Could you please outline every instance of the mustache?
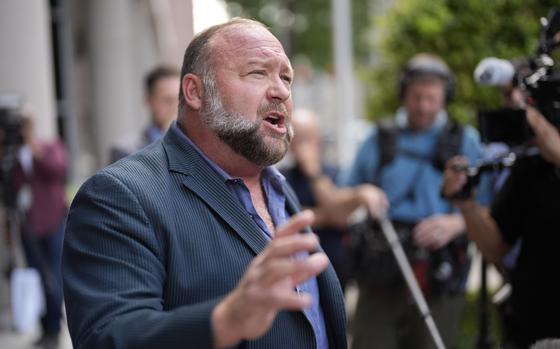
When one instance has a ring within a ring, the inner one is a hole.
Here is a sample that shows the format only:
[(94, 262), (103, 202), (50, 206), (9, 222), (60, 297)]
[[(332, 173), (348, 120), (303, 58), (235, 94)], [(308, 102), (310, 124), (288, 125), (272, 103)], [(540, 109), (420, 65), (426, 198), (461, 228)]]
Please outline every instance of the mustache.
[(271, 102), (259, 106), (257, 110), (257, 114), (260, 116), (264, 115), (270, 112), (274, 112), (281, 113), (287, 121), (288, 116), (288, 112), (287, 109), (284, 104), (283, 104), (279, 102)]

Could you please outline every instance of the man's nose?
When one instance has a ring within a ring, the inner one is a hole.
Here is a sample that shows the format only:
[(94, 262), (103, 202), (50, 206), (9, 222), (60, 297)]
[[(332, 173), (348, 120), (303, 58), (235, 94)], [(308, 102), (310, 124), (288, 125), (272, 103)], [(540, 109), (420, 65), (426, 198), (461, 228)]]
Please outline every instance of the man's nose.
[(279, 77), (272, 79), (272, 80), (267, 92), (268, 98), (272, 100), (283, 101), (287, 100), (291, 95), (291, 87), (289, 83)]
[(434, 101), (431, 100), (426, 98), (424, 98), (419, 101), (419, 109), (420, 109), (425, 112), (426, 112), (430, 111), (434, 109)]

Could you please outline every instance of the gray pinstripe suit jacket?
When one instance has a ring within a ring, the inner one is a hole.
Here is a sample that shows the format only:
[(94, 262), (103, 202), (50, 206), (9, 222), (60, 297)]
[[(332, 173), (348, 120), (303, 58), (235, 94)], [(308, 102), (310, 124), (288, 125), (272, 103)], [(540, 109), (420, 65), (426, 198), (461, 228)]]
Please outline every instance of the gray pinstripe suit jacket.
[[(64, 247), (63, 269), (66, 311), (74, 348), (166, 348), (212, 348), (210, 313), (217, 302), (227, 293), (233, 289), (252, 259), (265, 248), (267, 241), (236, 198), (204, 160), (171, 129), (162, 140), (140, 152), (100, 171), (83, 185), (74, 200), (68, 217)], [(270, 331), (260, 339), (241, 343), (241, 348), (315, 348), (315, 340), (311, 326), (302, 312), (280, 312)], [(317, 277), (321, 301), (329, 337), (330, 348), (346, 348), (345, 325), (346, 320), (342, 292), (331, 266)], [(299, 209), (291, 189), (286, 188), (288, 209), (292, 214)]]

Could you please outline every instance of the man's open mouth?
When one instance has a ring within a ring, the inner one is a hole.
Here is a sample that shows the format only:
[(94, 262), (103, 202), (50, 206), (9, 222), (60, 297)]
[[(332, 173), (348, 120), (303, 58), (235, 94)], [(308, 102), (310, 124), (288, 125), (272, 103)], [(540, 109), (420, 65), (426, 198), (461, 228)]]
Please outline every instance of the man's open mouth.
[(265, 116), (264, 121), (276, 127), (277, 128), (284, 128), (285, 124), (285, 117), (283, 114), (274, 112), (273, 113), (269, 113)]

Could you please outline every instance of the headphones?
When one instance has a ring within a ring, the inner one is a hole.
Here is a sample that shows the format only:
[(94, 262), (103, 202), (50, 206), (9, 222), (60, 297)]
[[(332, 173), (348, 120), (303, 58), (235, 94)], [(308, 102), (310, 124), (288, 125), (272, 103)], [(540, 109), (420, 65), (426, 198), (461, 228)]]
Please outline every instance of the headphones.
[(439, 78), (444, 83), (445, 99), (446, 104), (450, 103), (454, 97), (455, 89), (455, 78), (443, 60), (433, 55), (422, 53), (414, 56), (408, 61), (404, 69), (399, 76), (398, 85), (398, 97), (402, 100), (406, 91), (406, 89), (411, 82), (433, 77)]

